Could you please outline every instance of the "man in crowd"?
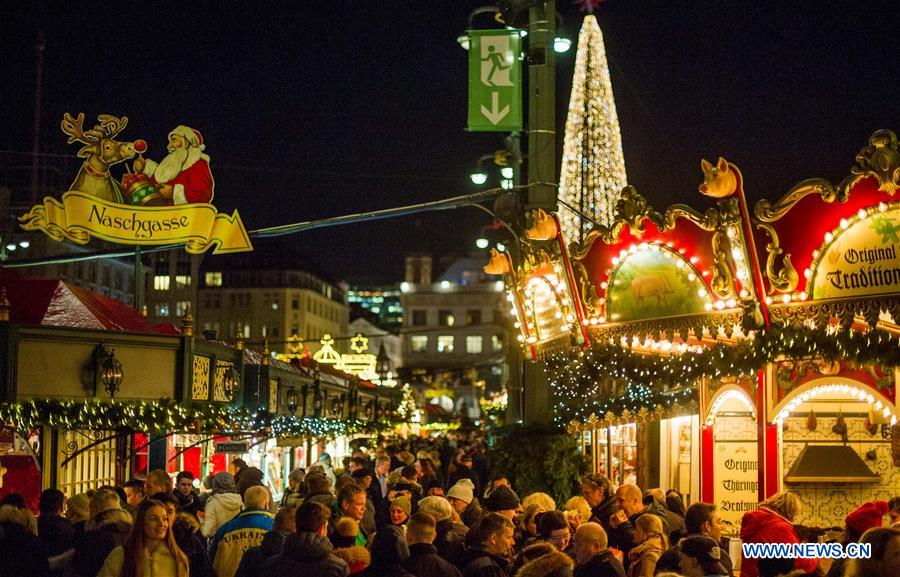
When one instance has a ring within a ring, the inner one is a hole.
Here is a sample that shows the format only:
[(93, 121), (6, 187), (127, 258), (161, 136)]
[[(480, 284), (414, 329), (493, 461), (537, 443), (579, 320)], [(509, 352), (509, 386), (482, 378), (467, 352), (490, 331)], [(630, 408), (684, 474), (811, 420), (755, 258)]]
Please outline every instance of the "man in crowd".
[[(721, 521), (716, 511), (715, 505), (703, 503), (695, 503), (688, 508), (685, 518), (685, 526), (686, 534), (685, 538), (699, 536), (709, 537), (718, 544), (721, 540), (722, 534)], [(675, 543), (661, 556), (656, 565), (656, 570), (660, 572), (665, 571), (676, 572), (680, 571), (679, 564), (679, 548)], [(721, 552), (720, 562), (726, 570), (729, 577), (734, 577), (732, 561), (724, 549)]]
[(179, 504), (181, 510), (196, 516), (201, 508), (200, 502), (197, 494), (195, 493), (193, 484), (195, 477), (193, 473), (189, 471), (181, 471), (176, 475), (175, 492), (175, 496)]
[(437, 534), (435, 518), (427, 513), (419, 512), (412, 515), (407, 524), (406, 537), (410, 552), (410, 557), (402, 566), (413, 575), (433, 577), (461, 577), (460, 571), (446, 560), (439, 556), (437, 549), (433, 544)]
[(172, 492), (172, 479), (165, 470), (160, 469), (156, 469), (149, 472), (145, 481), (144, 494), (149, 496), (159, 493), (168, 493)]
[(39, 509), (40, 514), (37, 520), (38, 536), (45, 546), (48, 557), (59, 555), (73, 548), (75, 531), (71, 524), (62, 516), (65, 504), (65, 495), (57, 489), (47, 489), (40, 494)]
[(579, 526), (575, 533), (574, 542), (574, 550), (577, 566), (574, 572), (574, 577), (625, 577), (625, 572), (622, 563), (614, 557), (608, 547), (608, 537), (601, 525), (590, 521)]
[(239, 514), (219, 528), (214, 537), (210, 549), (210, 556), (213, 560), (213, 566), (218, 577), (234, 577), (245, 551), (252, 547), (260, 546), (266, 533), (272, 530), (275, 516), (269, 511), (269, 492), (266, 487), (255, 486), (247, 489), (244, 496), (244, 510)]
[(583, 477), (581, 481), (581, 487), (582, 495), (591, 507), (591, 521), (599, 524), (608, 532), (610, 528), (610, 520), (617, 509), (615, 494), (612, 483), (607, 477), (593, 472)]
[(138, 479), (131, 479), (125, 483), (124, 488), (126, 495), (126, 501), (128, 506), (134, 510), (144, 499), (144, 491), (145, 483)]
[(133, 521), (131, 515), (121, 509), (119, 496), (112, 490), (99, 490), (91, 497), (89, 505), (89, 518), (86, 524), (84, 533), (76, 536), (72, 566), (77, 574), (83, 577), (93, 577), (100, 571), (108, 555), (115, 547), (123, 545), (131, 530)]
[(664, 534), (668, 535), (668, 526), (664, 515), (661, 511), (657, 511), (653, 506), (644, 506), (643, 501), (643, 494), (640, 488), (632, 484), (626, 484), (618, 488), (616, 492), (616, 503), (619, 509), (610, 519), (610, 545), (622, 551), (627, 565), (628, 553), (636, 544), (634, 533), (634, 524), (639, 516), (645, 513), (651, 513), (659, 516), (663, 526)]
[(514, 527), (511, 521), (504, 516), (494, 513), (489, 513), (481, 519), (476, 528), (477, 534), (475, 540), (477, 545), (473, 547), (464, 555), (460, 564), (464, 577), (508, 577), (509, 559), (515, 546), (514, 533)]
[(292, 575), (307, 577), (345, 577), (350, 573), (346, 563), (333, 554), (333, 548), (327, 536), (330, 513), (327, 507), (315, 502), (306, 501), (297, 510), (295, 519), (296, 533), (286, 538), (281, 552), (264, 563), (261, 575), (276, 577)]
[(500, 514), (508, 519), (512, 522), (521, 505), (519, 498), (507, 485), (501, 485), (494, 490), (485, 502), (485, 509)]
[(264, 536), (260, 546), (248, 549), (244, 554), (235, 577), (264, 577), (265, 575), (262, 570), (264, 561), (282, 552), (285, 540), (296, 532), (296, 515), (298, 507), (289, 505), (280, 508), (275, 516), (272, 530)]
[(480, 505), (474, 495), (474, 486), (470, 479), (462, 479), (448, 489), (447, 497), (451, 505), (459, 515), (464, 525), (471, 528), (483, 514)]
[[(350, 518), (359, 523), (362, 521), (366, 511), (367, 496), (365, 490), (355, 483), (351, 483), (343, 487), (338, 494), (337, 499), (337, 503), (339, 508), (338, 515), (341, 517), (345, 516)], [(366, 547), (367, 536), (364, 530), (360, 527), (359, 531), (356, 537), (355, 545)]]

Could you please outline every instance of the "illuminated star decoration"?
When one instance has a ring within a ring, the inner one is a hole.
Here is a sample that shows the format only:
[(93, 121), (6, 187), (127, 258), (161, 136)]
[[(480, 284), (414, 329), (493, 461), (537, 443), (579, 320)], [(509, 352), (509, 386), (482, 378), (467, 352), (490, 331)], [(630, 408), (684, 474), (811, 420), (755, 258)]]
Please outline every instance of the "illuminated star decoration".
[(577, 0), (577, 4), (581, 7), (582, 11), (592, 14), (595, 8), (599, 7), (599, 5), (605, 0)]
[(361, 334), (357, 334), (356, 336), (351, 339), (351, 349), (355, 352), (360, 354), (365, 353), (368, 349), (368, 339)]

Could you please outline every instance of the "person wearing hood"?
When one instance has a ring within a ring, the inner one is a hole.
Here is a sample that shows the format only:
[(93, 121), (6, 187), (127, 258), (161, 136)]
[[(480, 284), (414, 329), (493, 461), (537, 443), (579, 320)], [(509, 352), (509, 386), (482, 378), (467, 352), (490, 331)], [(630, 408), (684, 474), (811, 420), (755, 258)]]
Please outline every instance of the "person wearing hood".
[(72, 565), (76, 573), (82, 577), (95, 577), (102, 567), (107, 557), (112, 550), (124, 544), (132, 529), (133, 519), (127, 512), (121, 509), (119, 496), (115, 492), (108, 490), (98, 490), (91, 498), (89, 504), (90, 517), (86, 523), (84, 533), (76, 535)]
[(246, 551), (238, 567), (235, 577), (265, 577), (262, 568), (265, 561), (270, 558), (281, 553), (285, 539), (296, 532), (296, 506), (289, 505), (280, 508), (275, 516), (272, 531), (265, 534), (260, 546), (251, 548)]
[(268, 577), (293, 577), (297, 576), (334, 577), (344, 577), (350, 574), (347, 564), (333, 554), (334, 549), (327, 536), (330, 511), (326, 506), (307, 500), (297, 509), (295, 520), (297, 532), (285, 539), (281, 553), (267, 560), (263, 566), (262, 574)]
[(436, 536), (432, 543), (436, 548), (438, 555), (456, 566), (465, 552), (466, 537), (469, 530), (465, 525), (454, 522), (452, 507), (449, 501), (442, 497), (434, 496), (424, 498), (419, 504), (419, 512), (432, 516), (436, 521)]
[[(889, 510), (889, 502), (882, 500), (868, 502), (849, 513), (845, 519), (845, 530), (843, 542), (845, 546), (850, 543), (858, 543), (863, 533), (872, 528), (882, 527), (883, 519)], [(847, 560), (843, 558), (836, 558), (827, 574), (827, 577), (843, 577)]]
[(484, 514), (478, 501), (474, 496), (475, 487), (471, 480), (467, 479), (462, 479), (449, 488), (447, 493), (447, 497), (450, 503), (459, 515), (462, 522), (465, 526), (471, 528)]
[(509, 519), (496, 513), (487, 513), (473, 529), (475, 546), (471, 547), (463, 556), (458, 565), (461, 569), (464, 577), (511, 577), (508, 572), (509, 566), (509, 559), (512, 554), (515, 544), (514, 537), (514, 526)]
[(437, 522), (431, 514), (420, 512), (411, 516), (407, 526), (406, 537), (410, 552), (410, 557), (403, 565), (406, 570), (417, 576), (440, 577), (461, 577), (461, 572), (452, 563), (441, 557), (433, 543), (437, 536)]
[(11, 504), (2, 504), (0, 508), (0, 575), (7, 577), (45, 577), (49, 575), (50, 567), (48, 561), (46, 546), (37, 536), (37, 520), (29, 509)]
[(243, 502), (235, 487), (234, 479), (230, 473), (221, 472), (212, 477), (212, 495), (207, 499), (204, 511), (204, 518), (201, 525), (201, 534), (205, 537), (213, 537), (220, 527), (233, 518), (240, 512)]
[(263, 473), (258, 467), (249, 467), (240, 474), (240, 479), (235, 481), (237, 493), (243, 498), (246, 492), (250, 487), (257, 486), (263, 486)]
[(358, 575), (362, 577), (418, 577), (404, 569), (403, 565), (410, 557), (410, 552), (402, 528), (390, 525), (383, 528), (376, 533), (371, 546), (371, 565)]
[[(683, 538), (698, 536), (707, 536), (717, 543), (721, 542), (722, 536), (722, 527), (721, 520), (717, 514), (715, 505), (704, 503), (693, 503), (685, 514), (685, 528), (686, 534)], [(660, 572), (664, 571), (673, 572), (679, 572), (679, 565), (680, 549), (674, 542), (657, 562), (656, 571)], [(725, 550), (721, 548), (720, 562), (726, 570), (727, 577), (734, 577), (732, 561)]]
[(716, 542), (706, 536), (694, 536), (683, 539), (679, 544), (680, 553), (679, 566), (682, 574), (686, 577), (725, 577), (727, 573), (725, 568), (720, 561), (722, 551)]
[(356, 544), (356, 539), (360, 529), (359, 524), (353, 519), (349, 517), (342, 517), (335, 522), (330, 538), (331, 543), (334, 548), (334, 555), (345, 561), (349, 568), (350, 575), (358, 574), (367, 568), (371, 563), (371, 554), (366, 547)]
[[(761, 503), (757, 510), (745, 513), (741, 521), (740, 537), (743, 543), (778, 543), (799, 544), (799, 539), (793, 525), (801, 510), (801, 504), (797, 496), (789, 492), (785, 492), (776, 495)], [(759, 577), (757, 559), (742, 556), (742, 560), (740, 572), (741, 577)], [(818, 565), (818, 560), (798, 558), (794, 562), (794, 568), (809, 572), (814, 571)]]
[(515, 577), (572, 577), (573, 574), (574, 562), (569, 556), (559, 551), (555, 551), (541, 556), (523, 565), (515, 575)]
[(608, 536), (599, 523), (589, 522), (579, 526), (575, 533), (573, 550), (574, 550), (577, 566), (574, 572), (574, 577), (625, 577), (625, 571), (623, 565), (612, 553), (608, 547)]

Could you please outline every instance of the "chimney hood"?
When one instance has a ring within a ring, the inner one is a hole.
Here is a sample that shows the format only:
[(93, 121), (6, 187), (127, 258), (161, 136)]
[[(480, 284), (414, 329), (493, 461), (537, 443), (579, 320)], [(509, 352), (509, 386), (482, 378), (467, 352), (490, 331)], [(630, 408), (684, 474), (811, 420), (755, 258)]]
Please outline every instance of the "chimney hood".
[(787, 483), (876, 483), (880, 482), (880, 476), (872, 471), (852, 448), (846, 445), (806, 445), (783, 480)]

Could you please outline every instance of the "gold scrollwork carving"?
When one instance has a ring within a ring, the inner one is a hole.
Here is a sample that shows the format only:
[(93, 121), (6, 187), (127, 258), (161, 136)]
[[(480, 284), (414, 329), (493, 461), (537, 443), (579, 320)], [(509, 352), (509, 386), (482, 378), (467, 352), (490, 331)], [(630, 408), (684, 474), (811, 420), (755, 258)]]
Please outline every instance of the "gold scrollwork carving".
[(210, 357), (194, 356), (192, 364), (192, 392), (191, 396), (192, 400), (208, 400), (209, 394), (210, 368)]
[(851, 168), (851, 175), (858, 180), (870, 175), (875, 175), (879, 183), (879, 190), (893, 196), (900, 186), (900, 148), (896, 134), (890, 130), (878, 130), (869, 137), (869, 146), (864, 147), (856, 157), (856, 165)]
[(590, 316), (601, 315), (601, 308), (600, 299), (596, 292), (596, 287), (592, 284), (584, 264), (580, 261), (575, 260), (573, 263), (578, 272), (579, 284), (578, 290), (586, 313)]
[(713, 235), (712, 244), (714, 259), (713, 275), (710, 286), (714, 294), (720, 298), (735, 297), (734, 280), (732, 270), (728, 258), (730, 244), (726, 233), (717, 230)]
[(834, 187), (829, 181), (819, 178), (803, 180), (796, 185), (785, 195), (773, 205), (769, 200), (765, 199), (758, 201), (754, 209), (754, 214), (760, 221), (770, 223), (782, 218), (795, 204), (810, 194), (819, 194), (824, 202), (831, 203), (837, 200), (844, 202), (847, 198), (847, 191), (844, 187), (838, 188)]
[(758, 223), (757, 228), (765, 230), (770, 237), (771, 241), (766, 246), (767, 253), (766, 272), (768, 278), (772, 286), (769, 292), (789, 293), (795, 290), (799, 281), (799, 275), (793, 266), (791, 260), (791, 254), (786, 254), (782, 259), (782, 265), (779, 270), (777, 266), (778, 257), (783, 253), (776, 230), (771, 225), (763, 223)]

